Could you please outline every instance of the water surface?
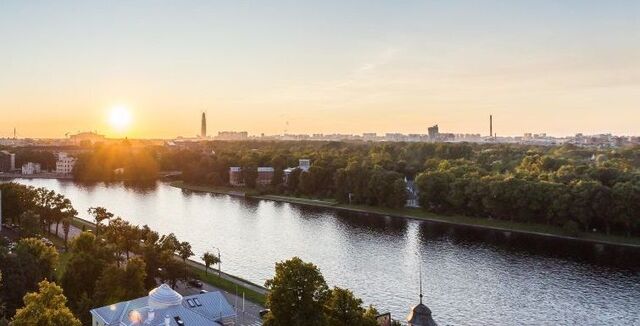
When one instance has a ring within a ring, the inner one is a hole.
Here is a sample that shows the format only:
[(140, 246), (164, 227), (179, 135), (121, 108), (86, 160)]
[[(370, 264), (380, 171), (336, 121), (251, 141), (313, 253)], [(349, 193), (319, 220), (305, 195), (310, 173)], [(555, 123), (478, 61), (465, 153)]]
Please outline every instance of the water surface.
[(19, 183), (52, 189), (70, 198), (82, 218), (88, 218), (86, 211), (91, 206), (103, 206), (134, 224), (146, 224), (161, 233), (174, 232), (179, 239), (189, 241), (197, 257), (214, 247), (221, 248), (223, 270), (260, 284), (273, 275), (275, 262), (298, 256), (319, 266), (329, 285), (350, 288), (368, 304), (373, 304), (381, 311), (390, 311), (394, 318), (404, 319), (410, 307), (418, 302), (419, 266), (423, 269), (425, 302), (432, 310), (436, 321), (442, 325), (550, 325), (557, 324), (604, 325), (640, 325), (640, 275), (639, 271), (595, 264), (488, 243), (426, 222), (386, 217), (365, 216), (262, 200), (253, 200), (185, 191), (160, 183), (148, 188), (128, 187), (122, 184), (79, 185), (69, 181), (34, 179), (19, 179)]

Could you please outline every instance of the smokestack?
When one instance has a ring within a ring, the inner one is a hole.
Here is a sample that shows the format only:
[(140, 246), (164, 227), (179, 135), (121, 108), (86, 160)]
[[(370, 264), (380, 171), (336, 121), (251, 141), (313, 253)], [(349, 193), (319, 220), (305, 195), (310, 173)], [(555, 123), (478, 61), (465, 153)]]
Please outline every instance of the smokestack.
[(490, 115), (490, 137), (493, 137), (492, 120), (492, 115)]
[(206, 116), (205, 112), (202, 112), (201, 125), (201, 136), (202, 138), (206, 138), (207, 133), (206, 126), (207, 128), (206, 121)]

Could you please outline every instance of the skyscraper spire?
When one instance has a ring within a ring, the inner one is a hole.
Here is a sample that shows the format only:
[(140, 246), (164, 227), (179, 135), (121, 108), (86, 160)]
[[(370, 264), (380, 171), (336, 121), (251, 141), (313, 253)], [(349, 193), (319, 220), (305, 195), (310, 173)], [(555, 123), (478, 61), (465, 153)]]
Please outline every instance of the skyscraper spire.
[(207, 131), (206, 116), (205, 112), (202, 112), (201, 123), (201, 135), (200, 133), (201, 138), (206, 138), (207, 136)]

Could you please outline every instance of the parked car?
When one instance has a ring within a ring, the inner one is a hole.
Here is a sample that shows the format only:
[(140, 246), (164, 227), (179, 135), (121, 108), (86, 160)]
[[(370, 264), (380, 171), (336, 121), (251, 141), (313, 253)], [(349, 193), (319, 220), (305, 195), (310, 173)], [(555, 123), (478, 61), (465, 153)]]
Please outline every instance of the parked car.
[(260, 311), (259, 310), (259, 315), (262, 319), (263, 318), (270, 312), (270, 309), (264, 309)]
[(187, 284), (193, 287), (202, 288), (203, 284), (200, 280), (195, 279), (191, 279), (187, 282)]
[(208, 293), (208, 291), (203, 289), (198, 292), (201, 294)]

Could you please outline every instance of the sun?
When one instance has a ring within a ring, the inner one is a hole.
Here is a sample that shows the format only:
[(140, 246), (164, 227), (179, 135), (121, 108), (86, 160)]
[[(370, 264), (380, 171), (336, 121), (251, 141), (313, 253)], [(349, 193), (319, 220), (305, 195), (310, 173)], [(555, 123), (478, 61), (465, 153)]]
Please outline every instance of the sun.
[(128, 128), (132, 121), (132, 116), (130, 111), (127, 107), (121, 106), (116, 106), (111, 109), (109, 115), (109, 123), (115, 130), (120, 131), (124, 131)]

